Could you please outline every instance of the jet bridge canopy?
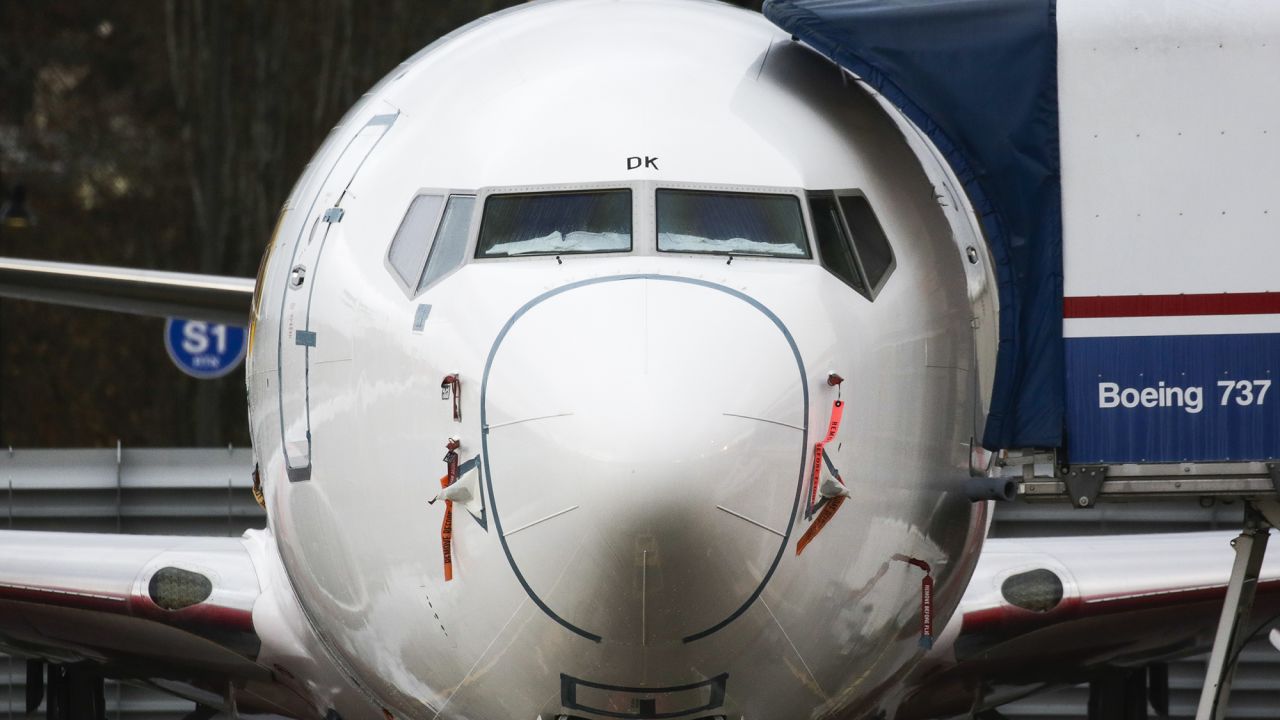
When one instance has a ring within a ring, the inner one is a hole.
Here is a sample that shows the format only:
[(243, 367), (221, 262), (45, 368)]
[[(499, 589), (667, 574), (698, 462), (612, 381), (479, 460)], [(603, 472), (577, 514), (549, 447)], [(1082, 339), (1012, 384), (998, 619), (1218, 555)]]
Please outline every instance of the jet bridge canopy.
[(1053, 0), (768, 0), (763, 11), (769, 19), (870, 84), (924, 131), (949, 163), (975, 208), (995, 262), (1001, 312), (997, 369), (983, 442), (988, 448), (1060, 447), (1063, 440), (1064, 412), (1062, 321), (1062, 223), (1059, 160), (1056, 34)]

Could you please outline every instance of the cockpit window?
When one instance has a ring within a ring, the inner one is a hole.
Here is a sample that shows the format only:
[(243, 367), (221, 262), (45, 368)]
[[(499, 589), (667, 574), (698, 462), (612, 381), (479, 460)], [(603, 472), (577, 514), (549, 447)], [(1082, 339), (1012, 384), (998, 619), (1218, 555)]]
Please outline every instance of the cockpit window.
[(412, 202), (390, 245), (388, 256), (390, 265), (407, 287), (411, 289), (417, 285), (422, 269), (427, 257), (445, 199), (443, 195), (432, 194), (417, 196)]
[(470, 195), (451, 195), (448, 200), (426, 263), (426, 267), (416, 289), (419, 293), (456, 268), (462, 265), (466, 256), (466, 249), (475, 197)]
[(838, 200), (854, 242), (868, 285), (873, 291), (873, 295), (879, 291), (890, 272), (894, 269), (896, 263), (886, 235), (866, 197), (859, 195), (839, 195)]
[(859, 293), (870, 298), (853, 250), (853, 245), (845, 228), (841, 213), (834, 196), (829, 193), (810, 195), (810, 208), (820, 259), (823, 266)]
[(869, 300), (874, 300), (897, 264), (887, 237), (866, 197), (855, 191), (822, 191), (809, 193), (809, 203), (822, 265)]
[(806, 258), (810, 256), (805, 235), (803, 218), (799, 200), (793, 195), (719, 192), (669, 189), (658, 189), (656, 195), (658, 251), (671, 252), (747, 255), (794, 258)]
[(586, 253), (625, 252), (632, 248), (632, 208), (631, 190), (616, 190), (489, 195), (485, 203), (476, 253), (477, 258)]

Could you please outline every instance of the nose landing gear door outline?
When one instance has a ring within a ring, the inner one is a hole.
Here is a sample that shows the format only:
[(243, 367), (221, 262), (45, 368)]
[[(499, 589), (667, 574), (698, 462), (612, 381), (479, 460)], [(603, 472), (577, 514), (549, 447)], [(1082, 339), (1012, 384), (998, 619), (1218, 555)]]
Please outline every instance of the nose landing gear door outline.
[(294, 247), (289, 278), (284, 291), (279, 339), (279, 387), (281, 434), (289, 481), (309, 480), (311, 476), (311, 438), (309, 374), (312, 350), (323, 340), (312, 326), (310, 313), (317, 282), (321, 279), (320, 265), (325, 243), (333, 225), (342, 221), (345, 211), (342, 206), (351, 184), (366, 160), (397, 118), (397, 113), (373, 116), (349, 141), (325, 178), (311, 205)]

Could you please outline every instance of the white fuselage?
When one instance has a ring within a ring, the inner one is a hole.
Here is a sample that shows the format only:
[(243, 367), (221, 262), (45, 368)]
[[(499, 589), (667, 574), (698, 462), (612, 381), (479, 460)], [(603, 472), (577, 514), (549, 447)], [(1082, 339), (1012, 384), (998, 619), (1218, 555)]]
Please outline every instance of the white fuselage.
[[(995, 326), (989, 309), (975, 318), (975, 291), (989, 270), (965, 262), (965, 244), (940, 209), (920, 160), (877, 102), (757, 15), (717, 5), (664, 0), (628, 3), (571, 0), (523, 7), (463, 29), (405, 63), (352, 110), (319, 151), (287, 203), (260, 282), (248, 376), (253, 438), (267, 492), (269, 519), (296, 597), (333, 657), (370, 698), (398, 718), (705, 717), (789, 718), (863, 713), (894, 702), (893, 680), (920, 656), (922, 570), (902, 558), (927, 562), (935, 582), (935, 625), (942, 626), (964, 590), (986, 527), (982, 509), (962, 494), (977, 422), (973, 323)], [(808, 258), (658, 252), (655, 192), (672, 189), (790, 195), (803, 210)], [(606, 190), (630, 192), (630, 251), (476, 258), (486, 204), (493, 195)], [(854, 190), (868, 200), (892, 247), (894, 267), (872, 302), (831, 273), (819, 258), (808, 191)], [(422, 292), (399, 276), (388, 249), (415, 197), (458, 197), (466, 252)], [(827, 451), (852, 495), (800, 556), (795, 549), (808, 520), (814, 443), (823, 440), (837, 396), (845, 402), (843, 424)], [(441, 481), (450, 438), (480, 498), (453, 504), (451, 581), (443, 577)], [(459, 421), (440, 387), (449, 374), (460, 380)]]

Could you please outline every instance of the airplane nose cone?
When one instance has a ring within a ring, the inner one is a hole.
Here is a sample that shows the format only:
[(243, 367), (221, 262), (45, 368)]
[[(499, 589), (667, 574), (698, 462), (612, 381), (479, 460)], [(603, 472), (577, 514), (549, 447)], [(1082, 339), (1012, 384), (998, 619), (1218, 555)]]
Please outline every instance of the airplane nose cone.
[(660, 645), (695, 641), (728, 625), (757, 598), (782, 556), (799, 498), (806, 444), (807, 397), (802, 364), (789, 332), (777, 317), (753, 299), (723, 286), (678, 278), (634, 277), (590, 281), (553, 291), (529, 303), (511, 319), (491, 350), (483, 383), (484, 469), (490, 505), (508, 560), (532, 599), (565, 629), (591, 639), (629, 645)]

